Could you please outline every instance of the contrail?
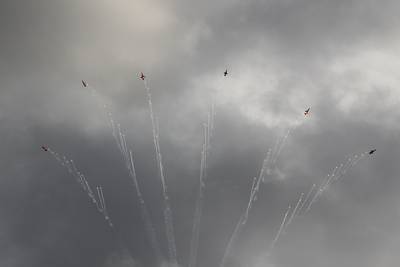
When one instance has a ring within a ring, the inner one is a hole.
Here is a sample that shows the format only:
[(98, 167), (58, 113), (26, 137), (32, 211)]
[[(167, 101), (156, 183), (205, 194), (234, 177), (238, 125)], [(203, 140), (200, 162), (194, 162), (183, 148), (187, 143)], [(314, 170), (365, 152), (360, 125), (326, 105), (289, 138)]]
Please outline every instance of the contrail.
[(286, 143), (288, 136), (290, 135), (291, 129), (288, 129), (286, 134), (285, 134), (281, 140), (280, 145), (277, 147), (276, 152), (272, 161), (272, 164), (275, 164), (282, 150)]
[(96, 203), (97, 208), (99, 211), (103, 211), (103, 205), (101, 197), (100, 188), (100, 187), (95, 188), (97, 189), (97, 193), (99, 200), (100, 203)]
[(106, 207), (106, 203), (104, 197), (103, 191), (101, 186), (99, 187), (97, 187), (98, 193), (99, 198), (101, 207), (102, 213), (103, 214), (105, 219), (108, 223), (111, 228), (113, 227), (113, 225), (108, 214), (107, 208)]
[(271, 153), (272, 153), (271, 158), (271, 162), (273, 163), (275, 162), (277, 157), (278, 157), (277, 152), (279, 149), (281, 145), (280, 145), (282, 141), (282, 139), (283, 139), (285, 138), (278, 137), (274, 146)]
[(279, 229), (276, 236), (275, 237), (271, 245), (270, 251), (271, 250), (275, 247), (275, 246), (277, 242), (278, 241), (283, 229), (285, 226), (286, 220), (291, 209), (291, 208), (290, 204), (286, 212), (285, 213)]
[(268, 164), (269, 165), (266, 170), (267, 170), (268, 175), (271, 169), (273, 169), (283, 149), (287, 142), (287, 140), (291, 133), (298, 127), (297, 123), (300, 121), (298, 119), (295, 123), (295, 125), (290, 127), (289, 128), (286, 132), (286, 134), (282, 137), (278, 137), (276, 142), (271, 152), (271, 158)]
[(150, 215), (141, 192), (137, 179), (136, 173), (134, 165), (133, 156), (131, 151), (128, 147), (126, 141), (126, 137), (121, 129), (121, 125), (118, 123), (116, 124), (112, 113), (105, 104), (101, 104), (102, 101), (99, 98), (96, 90), (91, 86), (87, 86), (90, 90), (93, 96), (98, 104), (104, 111), (108, 118), (110, 128), (116, 144), (123, 157), (128, 173), (132, 180), (136, 191), (139, 202), (139, 206), (141, 211), (141, 218), (145, 227), (146, 231), (147, 237), (158, 261), (162, 260), (161, 252), (159, 244), (156, 233), (151, 220)]
[(335, 182), (339, 181), (345, 175), (347, 171), (354, 167), (366, 154), (366, 152), (364, 152), (359, 155), (355, 155), (354, 157), (349, 159), (346, 163), (340, 165), (339, 169), (334, 174), (331, 180), (327, 182), (327, 183), (324, 190), (328, 187)]
[(316, 186), (316, 184), (313, 184), (301, 205), (298, 210), (298, 214), (297, 212), (298, 216), (301, 212), (304, 206), (308, 201), (313, 191)]
[(245, 215), (242, 215), (237, 223), (233, 232), (232, 235), (231, 235), (224, 253), (223, 257), (221, 261), (220, 267), (224, 267), (232, 249), (234, 243), (238, 235), (239, 235), (243, 228), (247, 220), (247, 218), (245, 218)]
[(105, 220), (111, 228), (113, 228), (113, 224), (107, 212), (105, 204), (104, 196), (101, 187), (97, 187), (99, 200), (97, 200), (87, 180), (83, 174), (78, 170), (72, 160), (68, 160), (65, 156), (61, 157), (58, 153), (49, 148), (47, 148), (50, 153), (60, 164), (66, 168), (69, 173), (73, 176), (81, 187), (87, 194), (90, 199), (95, 206), (98, 211), (103, 215)]
[(114, 225), (108, 213), (104, 196), (103, 190), (101, 186), (96, 187), (97, 192), (98, 200), (97, 200), (95, 195), (92, 190), (90, 185), (86, 178), (76, 167), (72, 160), (68, 160), (65, 156), (61, 157), (58, 153), (54, 151), (49, 148), (47, 148), (51, 154), (61, 165), (65, 167), (68, 171), (77, 181), (82, 188), (87, 194), (94, 206), (100, 214), (102, 214), (110, 229), (117, 238), (116, 242), (121, 250), (127, 250), (123, 243), (123, 241), (115, 230)]
[(355, 155), (349, 162), (346, 169), (343, 168), (342, 174), (335, 179), (335, 183), (337, 181), (339, 181), (344, 177), (347, 172), (348, 171), (354, 167), (359, 161), (363, 159), (368, 152), (364, 152), (359, 155)]
[(166, 230), (167, 239), (168, 243), (168, 251), (169, 259), (172, 264), (177, 264), (177, 256), (173, 223), (172, 213), (168, 194), (167, 185), (166, 185), (164, 173), (162, 161), (162, 157), (159, 144), (159, 133), (156, 125), (153, 108), (151, 95), (150, 90), (145, 79), (142, 79), (147, 93), (147, 97), (152, 127), (153, 137), (153, 141), (155, 149), (157, 163), (162, 186), (164, 202), (164, 218)]
[[(296, 213), (300, 214), (303, 209), (310, 198), (311, 198), (307, 207), (304, 213), (308, 212), (321, 194), (326, 190), (327, 190), (332, 183), (344, 177), (345, 173), (352, 167), (356, 165), (368, 152), (364, 152), (359, 155), (355, 155), (355, 156), (348, 159), (345, 163), (335, 167), (332, 172), (332, 173), (327, 175), (317, 190), (312, 198), (311, 197), (315, 187), (316, 187), (316, 184), (313, 184), (308, 193), (304, 201), (302, 201), (303, 193), (301, 195), (296, 205), (296, 206), (289, 219), (287, 223), (286, 221), (290, 210), (290, 205), (285, 214), (282, 222), (278, 232), (276, 236), (271, 245), (270, 252), (274, 248), (284, 228), (288, 226), (292, 222), (296, 215)], [(300, 202), (301, 204), (299, 208)]]
[(139, 204), (141, 212), (141, 217), (143, 222), (145, 226), (146, 233), (149, 240), (150, 244), (154, 251), (158, 262), (162, 258), (161, 254), (161, 250), (158, 241), (156, 233), (151, 220), (150, 217), (149, 213), (138, 184), (132, 153), (131, 149), (129, 152), (130, 171), (129, 173), (136, 189), (137, 196), (139, 200)]
[(282, 150), (286, 144), (288, 138), (293, 131), (298, 127), (298, 123), (300, 122), (300, 119), (297, 119), (294, 124), (294, 126), (290, 126), (286, 132), (286, 133), (282, 138), (277, 140), (277, 142), (274, 147), (273, 152), (272, 160), (272, 164), (273, 166), (276, 162)]
[(323, 192), (328, 189), (331, 184), (338, 181), (344, 177), (347, 172), (348, 171), (358, 163), (367, 153), (368, 152), (364, 152), (359, 155), (355, 155), (355, 156), (349, 159), (348, 159), (346, 163), (340, 165), (339, 170), (337, 165), (331, 174), (327, 176), (327, 177), (321, 185), (318, 191), (317, 191), (307, 207), (306, 212), (310, 210), (312, 205)]
[(248, 216), (253, 204), (253, 203), (257, 198), (257, 194), (259, 189), (257, 188), (257, 184), (259, 180), (258, 181), (257, 177), (254, 177), (252, 185), (252, 188), (250, 194), (250, 198), (246, 209), (243, 215), (243, 217), (242, 224), (246, 224), (247, 220), (248, 220)]
[(315, 193), (313, 197), (309, 203), (305, 211), (306, 212), (308, 212), (311, 208), (311, 207), (317, 199), (318, 198), (320, 194), (322, 194), (324, 187), (325, 186), (327, 181), (330, 179), (330, 175), (327, 175), (323, 181), (320, 186)]
[(290, 217), (286, 225), (286, 226), (290, 225), (294, 218), (295, 218), (296, 214), (296, 213), (301, 202), (304, 195), (304, 193), (301, 193), (300, 197)]
[(195, 267), (197, 260), (197, 254), (199, 243), (199, 239), (201, 219), (203, 206), (205, 185), (205, 181), (207, 177), (207, 168), (208, 164), (207, 155), (209, 154), (210, 144), (210, 140), (213, 132), (214, 124), (214, 108), (212, 104), (210, 111), (207, 116), (207, 123), (204, 127), (204, 139), (202, 147), (200, 168), (199, 187), (198, 195), (196, 200), (194, 217), (193, 221), (192, 236), (190, 247), (189, 263), (189, 267)]
[(240, 233), (248, 220), (248, 216), (254, 201), (256, 200), (260, 185), (261, 181), (262, 181), (271, 158), (271, 150), (269, 149), (266, 157), (263, 162), (262, 167), (260, 171), (259, 176), (254, 179), (253, 182), (248, 203), (246, 209), (239, 219), (239, 220), (230, 238), (221, 261), (220, 267), (224, 267), (227, 259), (230, 254), (233, 245), (237, 237)]

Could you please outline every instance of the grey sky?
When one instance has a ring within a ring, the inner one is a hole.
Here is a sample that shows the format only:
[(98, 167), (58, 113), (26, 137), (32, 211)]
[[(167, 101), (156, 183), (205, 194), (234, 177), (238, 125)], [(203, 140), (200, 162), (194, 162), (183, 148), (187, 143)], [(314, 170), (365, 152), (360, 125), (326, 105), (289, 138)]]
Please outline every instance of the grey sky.
[[(145, 89), (137, 74), (145, 72), (152, 92), (154, 108), (160, 120), (160, 142), (172, 204), (179, 263), (187, 267), (195, 197), (198, 186), (202, 132), (208, 106), (214, 99), (217, 112), (200, 238), (198, 267), (219, 266), (228, 239), (248, 200), (252, 177), (257, 175), (267, 151), (289, 127), (297, 126), (288, 139), (273, 173), (261, 187), (259, 197), (229, 259), (229, 266), (258, 267), (290, 267), (349, 266), (353, 267), (398, 266), (400, 261), (397, 251), (400, 244), (398, 180), (400, 151), (398, 140), (400, 114), (399, 73), (400, 66), (398, 1), (291, 0), (247, 1), (147, 1), (141, 0), (89, 1), (4, 1), (0, 5), (0, 115), (2, 148), (0, 152), (0, 266), (51, 266), (158, 267), (145, 234), (135, 193), (99, 102), (106, 103), (127, 134), (127, 142), (134, 152), (138, 178), (165, 257), (167, 253), (161, 205), (161, 186), (157, 172)], [(298, 217), (282, 236), (272, 252), (267, 253), (287, 206), (295, 204), (299, 196), (350, 156), (377, 147), (374, 157), (367, 157), (325, 193), (306, 216)], [(110, 214), (115, 225), (115, 232), (110, 231), (85, 194), (66, 170), (39, 148), (44, 144), (72, 159), (93, 185), (102, 185)], [(84, 78), (99, 94), (98, 102), (79, 83)], [(311, 107), (311, 114), (306, 120), (302, 114), (307, 107)], [(227, 67), (230, 74), (224, 79), (223, 72)]]

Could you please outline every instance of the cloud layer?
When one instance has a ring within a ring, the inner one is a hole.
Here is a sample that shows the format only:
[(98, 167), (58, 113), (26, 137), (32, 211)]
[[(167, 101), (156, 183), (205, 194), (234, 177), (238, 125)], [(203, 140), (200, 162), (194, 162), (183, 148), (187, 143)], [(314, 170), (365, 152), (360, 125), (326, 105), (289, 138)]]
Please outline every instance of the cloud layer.
[[(225, 1), (58, 1), (40, 0), (33, 3), (22, 1), (1, 1), (0, 18), (3, 40), (0, 44), (0, 135), (2, 142), (0, 153), (0, 233), (1, 239), (0, 266), (158, 266), (146, 236), (135, 191), (111, 133), (102, 106), (105, 102), (125, 132), (129, 146), (133, 149), (139, 182), (164, 254), (167, 252), (161, 205), (161, 186), (156, 167), (151, 128), (144, 87), (137, 75), (142, 70), (146, 75), (152, 92), (154, 108), (160, 123), (160, 142), (173, 211), (179, 263), (187, 266), (195, 199), (198, 186), (202, 130), (210, 103), (215, 101), (217, 113), (211, 150), (197, 266), (218, 266), (235, 225), (246, 206), (253, 177), (257, 175), (267, 152), (289, 127), (294, 127), (267, 183), (262, 184), (258, 199), (228, 261), (230, 266), (258, 267), (315, 266), (398, 266), (400, 204), (397, 160), (400, 155), (398, 142), (399, 100), (399, 37), (398, 1), (319, 1), (313, 0)], [(299, 196), (350, 156), (377, 147), (376, 155), (363, 159), (341, 182), (331, 187), (306, 216), (298, 217), (282, 236), (273, 251), (268, 252), (288, 204), (295, 204)], [(44, 144), (72, 159), (94, 187), (101, 184), (115, 228), (112, 232), (79, 186), (63, 167), (39, 148)], [(79, 84), (83, 78), (97, 91), (97, 98)], [(303, 111), (311, 106), (311, 116), (304, 118)], [(226, 67), (230, 75), (222, 77)]]

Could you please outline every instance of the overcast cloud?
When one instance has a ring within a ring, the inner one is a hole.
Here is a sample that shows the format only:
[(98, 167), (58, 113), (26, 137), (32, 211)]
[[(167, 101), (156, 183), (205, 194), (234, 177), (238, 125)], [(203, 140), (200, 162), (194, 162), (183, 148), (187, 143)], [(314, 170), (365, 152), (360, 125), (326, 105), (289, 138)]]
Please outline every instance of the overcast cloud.
[[(400, 222), (399, 172), (400, 70), (399, 1), (353, 0), (277, 0), (165, 1), (125, 0), (103, 1), (53, 0), (21, 1), (2, 0), (0, 6), (0, 123), (1, 150), (0, 155), (0, 266), (64, 267), (69, 266), (84, 267), (167, 266), (167, 249), (162, 212), (161, 182), (158, 176), (145, 89), (137, 74), (144, 72), (152, 92), (154, 108), (160, 122), (160, 143), (171, 200), (179, 265), (188, 266), (195, 199), (199, 184), (200, 155), (207, 110), (213, 100), (216, 105), (215, 131), (212, 140), (198, 255), (198, 267), (219, 266), (228, 240), (248, 201), (253, 176), (257, 176), (267, 152), (288, 129), (294, 127), (272, 173), (262, 185), (248, 221), (233, 248), (227, 266), (266, 267), (351, 267), (399, 266)], [(126, 133), (129, 146), (133, 148), (138, 179), (165, 258), (161, 263), (156, 261), (141, 219), (138, 199), (108, 125), (108, 121), (99, 103), (106, 103)], [(307, 214), (296, 218), (281, 237), (273, 251), (269, 250), (288, 205), (294, 205), (302, 192), (306, 193), (313, 183), (321, 183), (323, 178), (351, 155), (362, 153), (376, 147), (376, 153), (363, 159), (339, 182), (331, 186)], [(93, 186), (102, 185), (115, 230), (111, 231), (72, 176), (47, 153), (39, 149), (44, 144), (73, 160)], [(81, 84), (83, 78), (99, 93), (95, 99)], [(302, 114), (309, 106), (312, 112), (306, 119)], [(222, 76), (227, 67), (229, 76)]]

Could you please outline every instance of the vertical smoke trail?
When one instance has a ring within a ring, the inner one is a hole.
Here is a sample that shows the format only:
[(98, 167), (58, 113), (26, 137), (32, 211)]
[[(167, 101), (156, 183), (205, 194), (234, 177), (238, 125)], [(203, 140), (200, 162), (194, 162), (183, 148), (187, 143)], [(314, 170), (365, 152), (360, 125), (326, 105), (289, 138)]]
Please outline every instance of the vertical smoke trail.
[(156, 233), (152, 224), (149, 213), (144, 200), (138, 184), (132, 153), (131, 149), (129, 152), (129, 159), (130, 165), (129, 169), (131, 171), (129, 172), (133, 182), (136, 189), (137, 196), (139, 200), (139, 202), (141, 213), (141, 217), (143, 222), (145, 226), (147, 236), (149, 240), (150, 244), (154, 251), (157, 259), (157, 261), (161, 260), (161, 252), (157, 238)]
[[(139, 202), (139, 206), (141, 211), (141, 218), (145, 227), (146, 234), (151, 246), (154, 251), (157, 261), (160, 261), (162, 257), (160, 247), (157, 238), (155, 230), (151, 221), (151, 219), (137, 180), (136, 172), (134, 164), (132, 151), (127, 146), (125, 134), (122, 132), (120, 124), (117, 125), (118, 136), (115, 135), (114, 121), (111, 117), (110, 122), (116, 143), (125, 161), (126, 166), (128, 170), (129, 175), (133, 182)], [(110, 112), (107, 114), (111, 114)]]
[(195, 267), (197, 259), (197, 254), (199, 243), (200, 226), (203, 206), (205, 185), (205, 181), (207, 177), (207, 167), (208, 163), (207, 160), (207, 156), (209, 153), (210, 145), (210, 141), (214, 125), (214, 115), (213, 104), (210, 111), (207, 116), (207, 123), (204, 127), (204, 139), (202, 147), (200, 168), (199, 187), (198, 195), (196, 200), (194, 217), (193, 221), (192, 236), (190, 247), (189, 263), (189, 267)]
[(272, 250), (275, 246), (282, 232), (284, 227), (285, 227), (286, 220), (291, 209), (291, 208), (290, 204), (286, 212), (285, 213), (279, 229), (276, 236), (273, 241), (271, 245), (270, 250)]
[(141, 218), (145, 227), (147, 237), (158, 261), (162, 259), (159, 243), (157, 239), (156, 233), (151, 220), (150, 215), (141, 192), (137, 179), (132, 153), (128, 148), (125, 135), (122, 132), (121, 127), (119, 123), (116, 124), (111, 111), (107, 107), (106, 105), (100, 105), (101, 101), (98, 97), (96, 90), (93, 87), (89, 86), (89, 88), (92, 94), (96, 99), (96, 101), (102, 108), (105, 112), (108, 118), (110, 128), (116, 144), (123, 157), (130, 176), (133, 182), (139, 201), (139, 205), (141, 212)]
[(159, 143), (159, 132), (158, 132), (155, 120), (150, 89), (147, 84), (146, 80), (143, 79), (144, 85), (147, 93), (147, 97), (152, 127), (154, 147), (155, 147), (156, 157), (162, 186), (164, 202), (164, 218), (166, 230), (167, 239), (168, 243), (168, 251), (169, 259), (173, 264), (177, 264), (177, 255), (175, 242), (175, 238), (173, 224), (172, 213), (170, 205), (167, 187), (165, 182), (165, 178), (163, 169), (162, 160)]

